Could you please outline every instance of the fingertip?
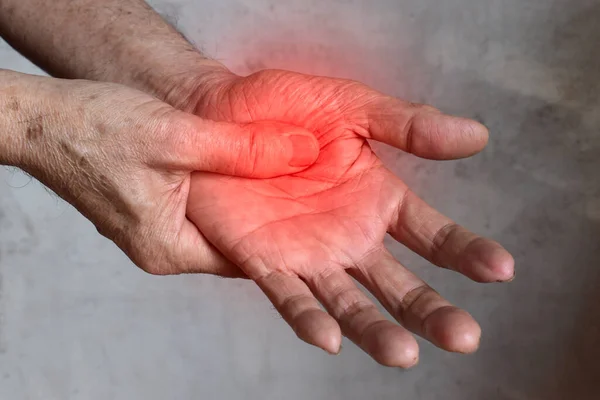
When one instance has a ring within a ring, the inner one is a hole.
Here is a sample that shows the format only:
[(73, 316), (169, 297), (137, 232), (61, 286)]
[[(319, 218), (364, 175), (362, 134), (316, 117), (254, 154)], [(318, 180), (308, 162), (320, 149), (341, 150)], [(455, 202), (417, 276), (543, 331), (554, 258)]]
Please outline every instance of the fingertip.
[(471, 119), (461, 118), (470, 131), (468, 135), (473, 143), (475, 152), (478, 152), (484, 149), (487, 145), (489, 141), (489, 131), (487, 127), (481, 123), (477, 121)]
[(478, 323), (465, 311), (451, 306), (440, 308), (428, 317), (424, 326), (427, 338), (435, 345), (445, 350), (452, 352), (467, 354), (475, 352), (479, 346), (481, 335), (481, 329)]
[(341, 349), (342, 336), (338, 326), (337, 329), (329, 329), (329, 331), (323, 330), (320, 335), (315, 336), (315, 345), (321, 348), (327, 352), (332, 355), (336, 355), (340, 353)]
[(415, 117), (413, 138), (410, 151), (417, 156), (430, 159), (443, 160), (466, 158), (478, 153), (484, 149), (489, 139), (489, 131), (483, 124), (470, 119), (451, 116), (439, 113), (427, 112)]
[(510, 253), (503, 248), (498, 248), (486, 256), (490, 259), (486, 262), (491, 266), (491, 270), (494, 271), (495, 275), (498, 277), (497, 281), (502, 282), (509, 282), (514, 280), (516, 273), (515, 268), (515, 264), (514, 259)]
[(403, 328), (388, 321), (386, 321), (375, 329), (371, 329), (365, 333), (362, 339), (361, 346), (375, 361), (382, 365), (390, 367), (410, 368), (414, 366), (418, 363), (419, 349), (416, 339), (407, 331)]
[(311, 310), (304, 313), (298, 317), (294, 325), (294, 329), (298, 337), (309, 344), (313, 345), (322, 349), (331, 354), (336, 354), (340, 353), (342, 336), (340, 328), (337, 322), (328, 314), (320, 310)]
[(482, 151), (487, 145), (489, 138), (489, 131), (483, 124), (471, 119), (459, 117), (451, 117), (452, 121), (449, 124), (451, 128), (455, 132), (455, 144), (454, 142), (455, 153), (452, 158), (454, 159), (470, 157)]
[(514, 260), (511, 254), (499, 244), (493, 241), (486, 239), (480, 239), (471, 243), (465, 250), (468, 254), (465, 258), (466, 264), (460, 269), (470, 278), (480, 283), (507, 282), (513, 280), (515, 275)]
[(320, 147), (317, 138), (309, 131), (300, 127), (268, 121), (250, 123), (243, 127), (248, 136), (250, 150), (245, 152), (248, 156), (237, 164), (241, 169), (245, 167), (250, 169), (249, 177), (256, 178), (270, 178), (297, 173), (311, 166), (318, 159)]

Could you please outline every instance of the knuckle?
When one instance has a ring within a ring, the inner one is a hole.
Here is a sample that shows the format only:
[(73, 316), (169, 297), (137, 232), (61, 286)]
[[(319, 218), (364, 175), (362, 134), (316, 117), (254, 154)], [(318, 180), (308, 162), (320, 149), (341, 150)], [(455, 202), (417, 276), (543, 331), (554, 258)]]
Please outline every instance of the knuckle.
[(303, 309), (302, 305), (306, 303), (311, 298), (307, 298), (307, 295), (302, 293), (303, 294), (295, 294), (290, 296), (283, 299), (280, 305), (279, 304), (279, 309), (284, 313), (290, 314), (294, 314), (293, 310)]
[(431, 287), (424, 283), (420, 283), (420, 284), (409, 290), (402, 296), (399, 308), (396, 313), (398, 320), (404, 325), (409, 324), (409, 317), (419, 314), (417, 309), (419, 306), (421, 300), (427, 299), (428, 295), (434, 294), (436, 293)]
[(442, 262), (444, 253), (448, 244), (458, 229), (458, 225), (453, 222), (448, 222), (437, 231), (432, 239), (430, 251), (431, 257), (435, 262)]
[(349, 321), (357, 318), (362, 315), (371, 313), (378, 312), (377, 306), (371, 302), (365, 301), (355, 300), (347, 305), (343, 310), (342, 318)]

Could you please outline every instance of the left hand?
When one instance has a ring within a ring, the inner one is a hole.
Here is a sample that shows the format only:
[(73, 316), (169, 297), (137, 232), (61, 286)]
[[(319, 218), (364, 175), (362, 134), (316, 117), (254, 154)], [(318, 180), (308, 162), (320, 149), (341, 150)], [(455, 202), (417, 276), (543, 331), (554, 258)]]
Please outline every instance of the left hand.
[[(187, 215), (217, 248), (259, 285), (300, 338), (333, 353), (339, 352), (342, 332), (382, 365), (410, 367), (418, 361), (418, 345), (409, 331), (448, 351), (470, 353), (478, 348), (481, 328), (468, 313), (453, 306), (424, 282), (401, 265), (383, 246), (386, 233), (438, 266), (455, 270), (478, 282), (509, 281), (514, 275), (512, 256), (497, 243), (473, 234), (431, 208), (385, 167), (366, 142), (373, 139), (425, 158), (446, 159), (465, 157), (480, 151), (487, 143), (488, 131), (475, 121), (444, 115), (431, 107), (412, 104), (383, 95), (357, 82), (304, 75), (283, 71), (266, 70), (244, 78), (224, 73), (191, 97), (195, 102), (184, 107), (205, 118), (242, 123), (261, 121), (276, 121), (299, 126), (315, 133), (320, 145), (320, 154), (315, 164), (302, 172), (272, 179), (254, 180), (196, 172), (192, 178)], [(349, 277), (355, 278), (377, 297), (402, 326), (389, 322)], [(322, 311), (319, 302), (324, 305), (328, 313)]]
[[(240, 276), (240, 270), (215, 249), (186, 216), (192, 170), (256, 178), (272, 177), (300, 171), (318, 157), (318, 142), (311, 133), (295, 127), (279, 124), (237, 124), (209, 121), (178, 110), (142, 92), (117, 84), (47, 78), (0, 70), (0, 161), (19, 167), (34, 176), (75, 207), (97, 227), (98, 231), (118, 245), (138, 267), (152, 274), (209, 273), (224, 276)], [(305, 145), (296, 152), (298, 143)]]

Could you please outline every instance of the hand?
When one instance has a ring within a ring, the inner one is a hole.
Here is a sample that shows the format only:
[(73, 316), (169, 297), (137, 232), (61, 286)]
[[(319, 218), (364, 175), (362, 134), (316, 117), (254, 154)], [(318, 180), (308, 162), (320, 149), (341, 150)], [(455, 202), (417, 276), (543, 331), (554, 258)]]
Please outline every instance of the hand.
[[(180, 111), (145, 94), (119, 85), (31, 77), (15, 73), (6, 79), (8, 86), (0, 85), (0, 108), (13, 114), (15, 123), (8, 126), (17, 137), (20, 130), (24, 133), (18, 142), (21, 156), (16, 164), (33, 175), (73, 205), (95, 224), (99, 232), (115, 242), (141, 269), (154, 274), (201, 272), (237, 277), (241, 272), (211, 246), (186, 216), (191, 170), (201, 170), (259, 178), (300, 171), (315, 160), (318, 154), (318, 144), (313, 135), (299, 128), (278, 124), (261, 123), (240, 125), (207, 121)], [(13, 95), (6, 108), (2, 108), (2, 101)]]
[[(244, 78), (219, 73), (212, 77), (210, 91), (205, 84), (192, 97), (197, 102), (184, 106), (203, 118), (240, 123), (276, 121), (301, 127), (315, 133), (320, 145), (320, 156), (310, 168), (289, 176), (258, 180), (204, 173), (193, 173), (188, 206), (188, 216), (217, 248), (258, 284), (300, 338), (331, 353), (339, 352), (342, 332), (380, 363), (389, 366), (411, 367), (418, 361), (418, 344), (409, 331), (448, 351), (468, 353), (477, 350), (481, 329), (468, 313), (453, 306), (425, 283), (395, 260), (382, 243), (386, 233), (438, 266), (451, 269), (479, 282), (507, 281), (513, 278), (513, 258), (499, 244), (471, 233), (431, 208), (382, 165), (367, 143), (367, 139), (373, 139), (425, 158), (448, 159), (469, 156), (481, 150), (487, 142), (487, 130), (475, 121), (447, 116), (430, 107), (407, 103), (378, 93), (356, 82), (268, 70)], [(370, 291), (402, 326), (389, 322), (349, 276), (354, 277)], [(321, 311), (319, 301), (328, 312)]]

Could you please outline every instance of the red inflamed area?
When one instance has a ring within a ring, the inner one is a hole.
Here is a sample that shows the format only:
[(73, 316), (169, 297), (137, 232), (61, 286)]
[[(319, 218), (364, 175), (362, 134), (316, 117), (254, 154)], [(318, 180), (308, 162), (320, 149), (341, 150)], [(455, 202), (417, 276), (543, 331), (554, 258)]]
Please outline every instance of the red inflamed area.
[[(411, 366), (418, 361), (418, 346), (413, 336), (404, 328), (386, 319), (368, 297), (358, 289), (351, 277), (356, 279), (375, 295), (388, 310), (399, 310), (403, 296), (414, 288), (427, 286), (392, 257), (382, 244), (387, 233), (433, 263), (457, 270), (478, 281), (508, 280), (513, 276), (513, 259), (498, 243), (475, 236), (436, 211), (419, 198), (385, 166), (369, 145), (367, 139), (428, 159), (448, 159), (465, 157), (480, 151), (487, 142), (487, 130), (477, 122), (445, 115), (432, 108), (405, 102), (375, 91), (357, 82), (272, 70), (267, 70), (232, 81), (203, 103), (201, 117), (240, 124), (257, 132), (253, 137), (274, 139), (293, 133), (314, 136), (314, 146), (295, 154), (299, 166), (317, 155), (313, 164), (290, 173), (270, 178), (244, 178), (197, 172), (192, 177), (187, 216), (227, 258), (240, 267), (240, 274), (255, 280), (300, 338), (333, 353), (339, 352), (342, 331), (378, 361), (386, 365)], [(440, 312), (423, 324), (419, 315), (404, 315), (418, 333), (440, 347), (453, 351), (472, 352), (478, 347), (480, 328), (466, 312), (454, 307), (433, 291), (422, 294), (423, 306), (414, 311)], [(304, 139), (289, 140), (290, 148), (305, 147)], [(267, 162), (265, 177), (275, 170)], [(442, 244), (439, 232), (450, 234)], [(436, 244), (444, 246), (444, 252), (438, 254)]]

